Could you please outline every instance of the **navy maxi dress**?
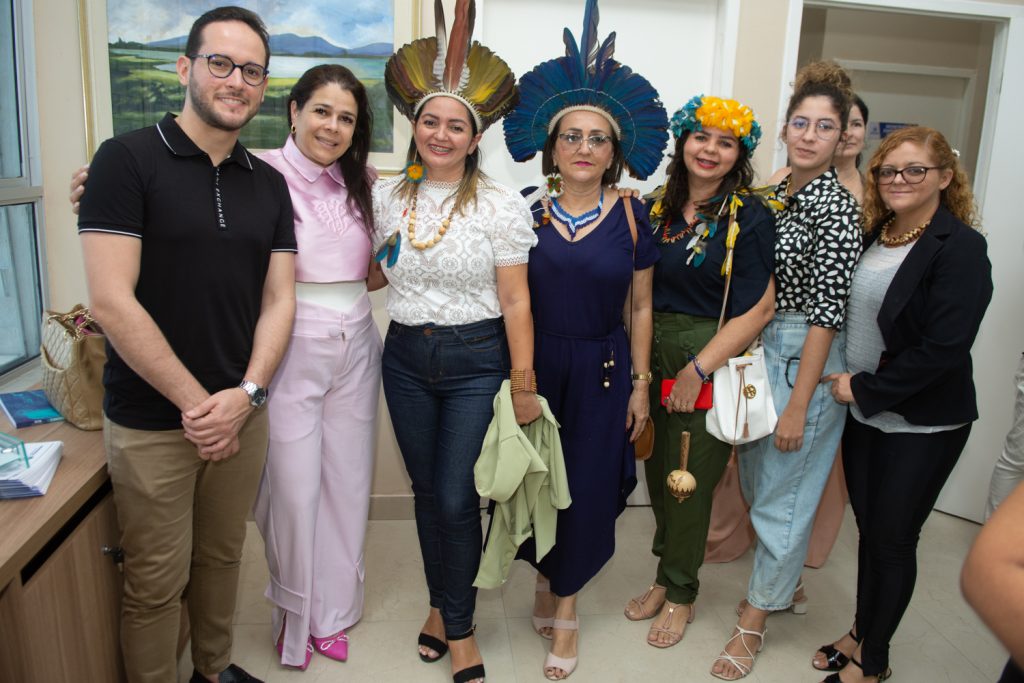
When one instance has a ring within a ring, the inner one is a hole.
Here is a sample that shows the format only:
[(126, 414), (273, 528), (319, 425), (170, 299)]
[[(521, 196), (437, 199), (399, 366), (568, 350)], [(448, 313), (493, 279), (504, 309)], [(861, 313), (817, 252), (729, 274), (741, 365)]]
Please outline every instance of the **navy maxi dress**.
[(634, 267), (633, 242), (621, 199), (592, 231), (570, 243), (550, 223), (543, 222), (540, 204), (533, 207), (539, 241), (529, 254), (528, 275), (535, 332), (534, 362), (539, 394), (545, 397), (558, 420), (572, 504), (558, 513), (556, 545), (537, 563), (532, 538), (521, 546), (518, 557), (528, 561), (550, 580), (551, 590), (560, 597), (577, 593), (613, 555), (615, 522), (636, 482), (634, 452), (626, 427), (627, 406), (632, 390), (630, 349), (623, 318), (633, 271), (651, 267), (659, 258), (644, 206), (632, 199), (638, 232)]

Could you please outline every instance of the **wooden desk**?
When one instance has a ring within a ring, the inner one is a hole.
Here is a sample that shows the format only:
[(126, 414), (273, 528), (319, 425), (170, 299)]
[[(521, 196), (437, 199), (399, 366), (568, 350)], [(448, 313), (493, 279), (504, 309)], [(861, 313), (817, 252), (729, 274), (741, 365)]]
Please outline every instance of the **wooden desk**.
[(61, 421), (12, 431), (10, 423), (0, 414), (0, 429), (27, 441), (64, 441), (63, 457), (45, 496), (0, 502), (0, 680), (24, 683), (70, 681), (116, 682), (125, 679), (118, 638), (122, 576), (117, 566), (100, 551), (103, 545), (118, 545), (117, 521), (107, 475), (102, 432), (84, 432)]

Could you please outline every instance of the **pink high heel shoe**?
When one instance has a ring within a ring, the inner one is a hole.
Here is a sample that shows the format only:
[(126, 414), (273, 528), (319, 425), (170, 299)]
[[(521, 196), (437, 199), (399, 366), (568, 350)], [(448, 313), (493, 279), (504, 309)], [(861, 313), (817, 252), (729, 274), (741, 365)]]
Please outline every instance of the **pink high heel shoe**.
[(311, 639), (318, 652), (323, 655), (334, 660), (343, 662), (347, 660), (348, 652), (348, 637), (344, 630), (335, 635), (327, 638), (322, 638), (312, 637)]

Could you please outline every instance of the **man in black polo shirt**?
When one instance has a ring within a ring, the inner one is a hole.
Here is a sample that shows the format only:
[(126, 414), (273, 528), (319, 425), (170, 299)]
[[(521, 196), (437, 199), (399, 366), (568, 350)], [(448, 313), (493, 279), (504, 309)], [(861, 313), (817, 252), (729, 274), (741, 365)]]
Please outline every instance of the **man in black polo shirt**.
[(82, 198), (79, 222), (92, 310), (109, 337), (105, 382), (105, 441), (125, 554), (125, 585), (121, 640), (129, 681), (176, 682), (176, 649), (182, 592), (188, 597), (194, 681), (257, 681), (230, 661), (234, 607), (246, 517), (254, 499), (267, 448), (266, 387), (286, 347), (294, 314), (294, 236), (291, 204), (284, 178), (237, 143), (239, 131), (256, 113), (263, 98), (269, 54), (268, 32), (257, 15), (237, 7), (213, 9), (195, 21), (176, 71), (187, 92), (181, 116), (167, 115), (159, 124), (105, 141), (90, 167), (88, 192)]

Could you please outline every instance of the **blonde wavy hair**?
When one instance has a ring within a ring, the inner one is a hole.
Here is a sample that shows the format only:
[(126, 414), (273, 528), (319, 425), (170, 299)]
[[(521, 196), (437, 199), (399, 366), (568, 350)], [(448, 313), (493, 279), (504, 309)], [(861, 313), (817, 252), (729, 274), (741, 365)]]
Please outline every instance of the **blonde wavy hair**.
[(873, 155), (868, 164), (863, 212), (865, 230), (870, 233), (879, 228), (894, 213), (883, 203), (875, 175), (889, 154), (904, 143), (912, 143), (925, 149), (931, 154), (934, 166), (953, 171), (953, 178), (947, 187), (940, 192), (940, 203), (962, 222), (976, 229), (980, 229), (980, 219), (969, 180), (959, 161), (958, 153), (953, 150), (942, 133), (932, 128), (921, 126), (915, 126), (897, 130), (886, 136)]

